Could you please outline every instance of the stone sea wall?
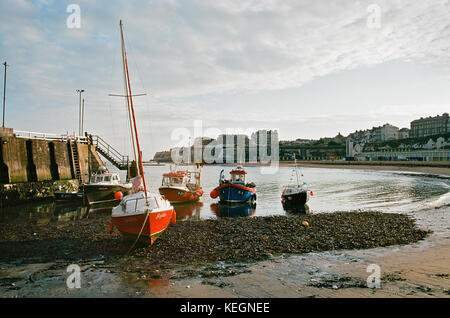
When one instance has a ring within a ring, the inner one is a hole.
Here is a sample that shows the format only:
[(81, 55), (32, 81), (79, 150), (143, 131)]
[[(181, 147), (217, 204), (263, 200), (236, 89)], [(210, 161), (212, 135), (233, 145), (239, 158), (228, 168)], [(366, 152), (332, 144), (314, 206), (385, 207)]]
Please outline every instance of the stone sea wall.
[[(68, 190), (77, 190), (78, 183), (74, 166), (71, 147), (68, 143), (60, 140), (33, 139), (19, 138), (10, 133), (0, 133), (0, 206), (15, 204), (29, 200), (53, 197), (54, 187), (62, 187)], [(103, 164), (93, 145), (78, 143), (75, 148), (78, 154), (80, 171), (83, 182), (88, 181), (90, 170), (95, 171)]]

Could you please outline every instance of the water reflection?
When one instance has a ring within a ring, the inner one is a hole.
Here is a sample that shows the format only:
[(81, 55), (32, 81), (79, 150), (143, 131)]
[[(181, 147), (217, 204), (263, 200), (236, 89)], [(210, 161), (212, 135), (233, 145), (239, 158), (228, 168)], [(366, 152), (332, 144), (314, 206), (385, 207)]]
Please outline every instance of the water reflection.
[(203, 203), (198, 201), (197, 202), (175, 204), (173, 204), (174, 209), (175, 209), (177, 221), (182, 221), (187, 220), (192, 218), (195, 219), (200, 219), (200, 214), (202, 206), (203, 208)]
[(283, 208), (287, 215), (310, 214), (312, 214), (308, 205), (305, 204), (305, 205), (298, 204), (287, 201), (283, 202), (282, 203)]
[(169, 279), (167, 278), (163, 278), (159, 279), (149, 279), (148, 282), (148, 289), (154, 292), (160, 293), (166, 289), (169, 285)]
[(247, 202), (243, 203), (231, 203), (217, 202), (219, 203), (214, 203), (210, 205), (211, 211), (218, 217), (250, 217), (254, 215), (256, 208), (256, 203)]
[(53, 222), (63, 222), (79, 220), (87, 217), (91, 211), (88, 206), (81, 206), (75, 202), (75, 203), (45, 202), (39, 203), (32, 203), (0, 209), (0, 222), (19, 221), (25, 221), (40, 225), (44, 225)]

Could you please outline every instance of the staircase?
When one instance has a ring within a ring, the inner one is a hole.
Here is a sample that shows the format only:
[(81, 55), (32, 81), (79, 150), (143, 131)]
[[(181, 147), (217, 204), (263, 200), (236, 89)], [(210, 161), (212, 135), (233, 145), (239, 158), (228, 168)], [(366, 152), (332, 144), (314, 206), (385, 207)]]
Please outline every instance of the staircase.
[(72, 140), (69, 140), (69, 146), (71, 151), (72, 163), (73, 168), (75, 177), (80, 183), (81, 185), (82, 181), (82, 178), (79, 160), (78, 148), (77, 147), (77, 142)]
[(120, 170), (127, 170), (129, 165), (129, 157), (123, 155), (118, 151), (111, 146), (104, 140), (100, 137), (96, 135), (90, 135), (90, 142), (95, 146), (95, 150), (99, 153), (112, 164)]

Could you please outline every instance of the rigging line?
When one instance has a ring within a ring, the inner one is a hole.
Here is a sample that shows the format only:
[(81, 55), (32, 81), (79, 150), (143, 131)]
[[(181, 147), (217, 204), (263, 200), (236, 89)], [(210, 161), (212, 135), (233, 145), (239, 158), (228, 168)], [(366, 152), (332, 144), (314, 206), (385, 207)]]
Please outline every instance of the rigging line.
[[(130, 131), (130, 135), (132, 142), (133, 150), (133, 154), (135, 159), (136, 167), (138, 163), (138, 158), (135, 141), (133, 137), (134, 129), (133, 130), (131, 111), (132, 104), (131, 87), (127, 86), (127, 81), (129, 82), (128, 72), (126, 62), (127, 64), (126, 52), (123, 31), (123, 25), (121, 20), (120, 23), (121, 41), (122, 57), (123, 67), (124, 89), (126, 98), (127, 110), (128, 114)], [(137, 166), (137, 174), (140, 175), (139, 169)]]
[(142, 153), (140, 147), (137, 131), (135, 113), (133, 103), (131, 87), (129, 74), (127, 58), (126, 53), (124, 56), (125, 66), (127, 78), (128, 88), (130, 103), (135, 131), (135, 135), (137, 148), (139, 157), (139, 167), (141, 171), (145, 194), (147, 204), (148, 204), (148, 200), (147, 189), (144, 172), (143, 169), (142, 157)]
[[(136, 58), (137, 54), (135, 54), (136, 50), (134, 48), (133, 44), (128, 39), (126, 34), (125, 33), (124, 37), (129, 47), (129, 51), (130, 55), (135, 57), (133, 60), (133, 64), (134, 64), (137, 75), (141, 85), (142, 90), (146, 93), (148, 92), (142, 76), (140, 70), (137, 65), (137, 60)], [(150, 134), (153, 135), (153, 128), (151, 124), (152, 112), (149, 103), (148, 97), (145, 98), (145, 103), (146, 109), (150, 115), (150, 119), (145, 121), (146, 124), (150, 131)], [(149, 138), (145, 141), (150, 140), (151, 150), (155, 149), (155, 146), (153, 138)], [(132, 96), (138, 96), (136, 94)], [(145, 95), (150, 95), (148, 94), (142, 94)]]
[[(141, 235), (146, 224), (146, 222), (151, 212), (147, 211), (146, 212), (146, 216), (144, 220), (143, 224), (139, 233), (136, 239), (129, 249), (126, 253), (125, 256), (133, 249), (135, 245), (138, 241)], [(151, 227), (149, 232), (150, 234), (150, 242), (151, 240)], [(150, 228), (150, 223), (149, 226)]]

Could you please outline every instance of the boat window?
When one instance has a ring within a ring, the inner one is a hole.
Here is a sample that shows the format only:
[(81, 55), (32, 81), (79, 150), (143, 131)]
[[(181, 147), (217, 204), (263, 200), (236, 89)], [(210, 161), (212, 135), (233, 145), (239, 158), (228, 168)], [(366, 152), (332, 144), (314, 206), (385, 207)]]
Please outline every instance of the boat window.
[(233, 180), (239, 182), (244, 182), (244, 177), (246, 176), (242, 175), (233, 175)]
[(111, 180), (111, 176), (104, 176), (103, 181), (109, 182)]
[(176, 184), (181, 184), (182, 183), (182, 179), (180, 178), (173, 178), (173, 182)]

